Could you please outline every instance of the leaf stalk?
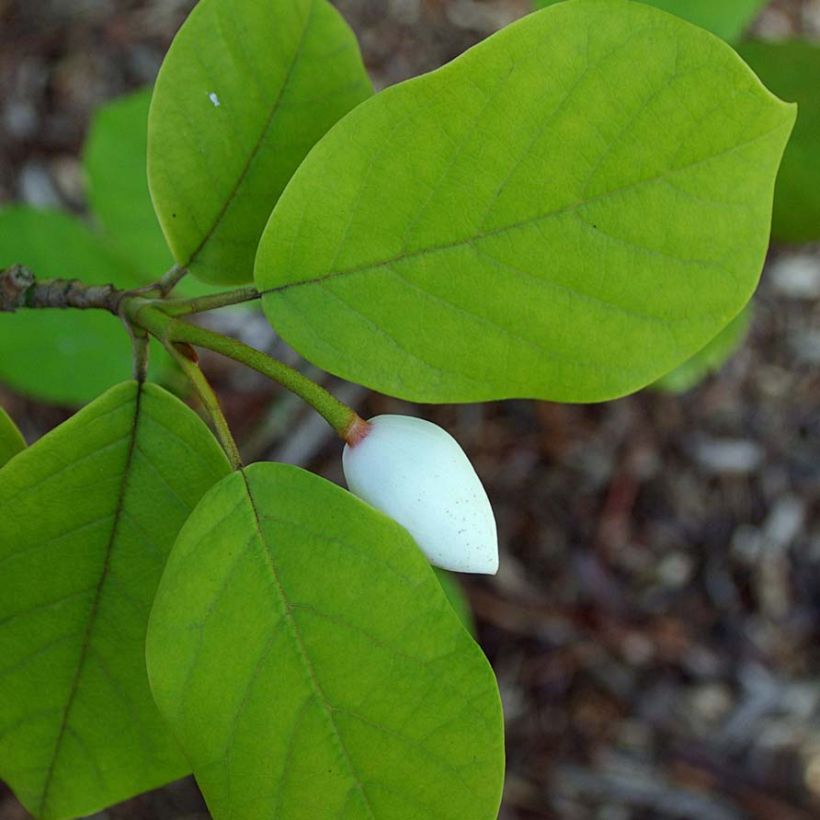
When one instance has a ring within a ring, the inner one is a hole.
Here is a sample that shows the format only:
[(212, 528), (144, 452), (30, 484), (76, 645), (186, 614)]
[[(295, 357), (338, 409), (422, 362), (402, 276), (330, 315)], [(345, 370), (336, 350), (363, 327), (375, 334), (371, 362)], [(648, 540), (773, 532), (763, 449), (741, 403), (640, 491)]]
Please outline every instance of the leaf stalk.
[(247, 287), (229, 291), (211, 294), (193, 298), (177, 299), (165, 299), (158, 303), (168, 315), (177, 316), (185, 316), (243, 303), (261, 298), (261, 293), (254, 287)]
[[(147, 333), (158, 339), (169, 351), (189, 378), (212, 417), (219, 436), (232, 460), (240, 464), (238, 454), (217, 400), (196, 363), (183, 354), (180, 345), (191, 345), (211, 350), (246, 365), (273, 380), (307, 402), (325, 419), (343, 440), (355, 445), (368, 426), (356, 412), (314, 381), (288, 365), (237, 340), (183, 321), (179, 317), (260, 298), (260, 292), (251, 287), (189, 299), (150, 298), (157, 294), (164, 297), (187, 272), (184, 268), (174, 267), (153, 286), (130, 291), (121, 290), (112, 285), (89, 285), (76, 280), (55, 279), (39, 281), (29, 269), (19, 264), (0, 271), (0, 311), (12, 312), (22, 308), (57, 308), (102, 309), (122, 317), (137, 340)], [(139, 375), (145, 372), (145, 344), (140, 340), (135, 349), (135, 369)]]
[(315, 409), (345, 441), (356, 436), (364, 422), (353, 409), (346, 405), (321, 386), (290, 366), (237, 340), (183, 321), (169, 315), (150, 301), (137, 298), (129, 298), (123, 305), (124, 312), (130, 321), (158, 338), (163, 344), (184, 343), (210, 350), (244, 364), (271, 379), (300, 397)]
[(188, 355), (184, 348), (174, 342), (167, 342), (164, 346), (183, 372), (188, 377), (209, 417), (219, 440), (234, 470), (240, 470), (244, 467), (238, 448), (216, 394), (195, 360)]

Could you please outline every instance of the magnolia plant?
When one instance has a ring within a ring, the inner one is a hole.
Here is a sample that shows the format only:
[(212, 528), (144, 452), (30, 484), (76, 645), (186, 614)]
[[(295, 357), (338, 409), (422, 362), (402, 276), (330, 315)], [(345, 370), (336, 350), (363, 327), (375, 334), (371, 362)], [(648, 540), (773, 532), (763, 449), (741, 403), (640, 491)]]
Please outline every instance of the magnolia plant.
[[(147, 175), (153, 205), (141, 200), (140, 129), (123, 126), (137, 98), (106, 114), (107, 142), (92, 135), (86, 157), (94, 224), (17, 208), (0, 214), (2, 380), (25, 393), (86, 406), (27, 450), (7, 415), (0, 419), (0, 566), (0, 773), (33, 816), (53, 820), (84, 815), (192, 772), (215, 818), (494, 818), (500, 805), (504, 765), (503, 721), (498, 688), (489, 665), (430, 567), (492, 574), (498, 567), (497, 529), (487, 496), (465, 454), (447, 432), (417, 417), (382, 416), (366, 421), (298, 369), (194, 321), (202, 312), (258, 300), (275, 331), (310, 363), (375, 390), (419, 403), (468, 402), (519, 397), (568, 402), (598, 402), (640, 390), (699, 354), (742, 315), (758, 281), (767, 249), (775, 179), (796, 111), (770, 93), (731, 47), (695, 25), (628, 0), (569, 0), (525, 17), (438, 70), (373, 94), (352, 31), (326, 0), (201, 0), (178, 33), (159, 72), (147, 117)], [(275, 463), (245, 465), (196, 352), (211, 350), (261, 372), (315, 407), (344, 441), (343, 470), (352, 493), (302, 469)], [(161, 385), (172, 364), (184, 374), (210, 426)], [(131, 336), (134, 378), (117, 385), (126, 337), (112, 314)]]

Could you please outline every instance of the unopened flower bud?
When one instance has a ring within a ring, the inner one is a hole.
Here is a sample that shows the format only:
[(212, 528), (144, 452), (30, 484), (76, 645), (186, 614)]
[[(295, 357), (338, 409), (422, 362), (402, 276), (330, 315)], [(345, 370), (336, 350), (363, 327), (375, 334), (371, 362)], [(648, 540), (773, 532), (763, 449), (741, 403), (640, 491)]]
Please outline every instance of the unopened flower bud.
[(486, 493), (471, 463), (455, 439), (439, 426), (419, 418), (396, 415), (383, 415), (370, 420), (364, 436), (343, 450), (343, 468), (350, 491), (406, 528), (433, 565), (454, 571), (493, 574), (498, 570), (498, 545), (495, 519)]

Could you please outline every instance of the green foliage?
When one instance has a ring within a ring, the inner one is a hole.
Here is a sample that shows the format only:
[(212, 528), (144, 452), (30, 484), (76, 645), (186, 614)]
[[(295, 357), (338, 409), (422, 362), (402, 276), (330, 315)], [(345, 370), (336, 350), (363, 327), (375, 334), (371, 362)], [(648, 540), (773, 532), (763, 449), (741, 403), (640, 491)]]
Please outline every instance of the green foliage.
[[(595, 402), (650, 385), (681, 392), (721, 365), (747, 332), (750, 299), (765, 257), (776, 172), (795, 112), (771, 94), (727, 44), (674, 16), (626, 0), (569, 0), (511, 26), (436, 72), (372, 95), (354, 37), (327, 0), (201, 0), (173, 42), (152, 97), (143, 91), (98, 112), (84, 154), (97, 233), (68, 215), (18, 207), (0, 211), (0, 267), (22, 261), (41, 278), (62, 277), (133, 288), (160, 276), (175, 259), (206, 283), (257, 281), (269, 321), (306, 358), (337, 375), (404, 398), (436, 402), (522, 397)], [(406, 530), (340, 488), (294, 467), (264, 463), (234, 472), (198, 416), (159, 387), (128, 382), (115, 387), (28, 450), (6, 413), (0, 416), (0, 774), (37, 818), (57, 820), (92, 812), (193, 770), (216, 820), (347, 818), (495, 818), (503, 782), (503, 721), (493, 672), (472, 638), (470, 609), (455, 577), (432, 570)], [(103, 312), (21, 311), (0, 320), (0, 381), (39, 398), (70, 403), (87, 400), (127, 373), (130, 345), (117, 320)], [(743, 53), (778, 92), (806, 103), (777, 191), (776, 229), (785, 238), (816, 238), (820, 220), (815, 46), (750, 44)], [(248, 346), (171, 317), (216, 303), (153, 305), (129, 295), (120, 304), (131, 329), (175, 342), (212, 348), (261, 369), (310, 402), (345, 436), (355, 415), (317, 385)], [(734, 40), (761, 4), (760, 0), (656, 0), (655, 4)], [(216, 400), (195, 364), (181, 357), (229, 453), (234, 449)]]
[[(122, 266), (133, 271), (141, 283), (148, 284), (157, 281), (174, 263), (158, 221), (149, 192), (146, 166), (147, 158), (147, 126), (152, 89), (145, 89), (115, 100), (97, 110), (84, 147), (84, 162), (88, 186), (88, 196), (94, 217), (102, 231), (103, 238), (120, 257)], [(190, 297), (210, 292), (214, 289), (187, 276), (177, 287), (175, 295)]]
[(496, 684), (486, 660), (454, 614), (425, 558), (403, 529), (341, 489), (296, 467), (261, 463), (224, 479), (203, 498), (183, 529), (169, 559), (150, 620), (147, 655), (151, 684), (157, 703), (183, 745), (215, 819), (256, 820), (261, 817), (313, 818), (496, 818), (503, 770), (502, 718)]
[[(22, 311), (12, 314), (2, 314), (0, 321), (0, 380), (19, 392), (48, 401), (66, 404), (82, 404), (130, 374), (130, 341), (116, 317), (97, 311)], [(56, 277), (81, 278), (90, 284), (113, 282), (127, 287), (138, 284), (94, 234), (75, 218), (59, 212), (39, 211), (23, 206), (16, 206), (0, 211), (0, 268), (18, 262), (28, 265), (42, 278)]]
[[(23, 310), (3, 314), (0, 323), (0, 380), (19, 392), (44, 401), (68, 405), (81, 405), (128, 376), (131, 370), (131, 343), (118, 318), (98, 311)], [(146, 281), (100, 237), (74, 216), (57, 211), (39, 210), (26, 206), (12, 206), (0, 211), (0, 268), (20, 262), (34, 270), (39, 278), (77, 278), (88, 284), (112, 283), (122, 288), (140, 287)], [(151, 372), (155, 377), (167, 373), (170, 362), (163, 349), (152, 341)]]
[[(647, 4), (680, 17), (688, 21), (711, 31), (720, 37), (733, 43), (739, 37), (761, 9), (767, 4), (768, 0), (640, 0)], [(542, 8), (552, 5), (561, 0), (534, 0), (535, 8)]]
[(709, 375), (718, 371), (738, 349), (746, 338), (753, 312), (750, 304), (712, 340), (700, 351), (673, 371), (665, 375), (655, 383), (654, 387), (667, 392), (682, 393), (696, 386)]
[(780, 43), (748, 42), (739, 46), (740, 54), (775, 93), (798, 104), (799, 112), (794, 132), (785, 153), (776, 186), (773, 226), (773, 237), (786, 242), (806, 242), (820, 239), (820, 45), (804, 42), (793, 41)]
[(294, 176), (268, 223), (257, 257), (256, 276), (266, 314), (277, 331), (306, 358), (337, 375), (402, 398), (428, 402), (471, 401), (518, 396), (567, 401), (603, 401), (641, 388), (695, 353), (739, 312), (754, 290), (765, 257), (774, 178), (795, 111), (770, 95), (728, 46), (677, 19), (639, 4), (574, 0), (519, 21), (434, 73), (387, 89), (349, 114), (313, 151)]
[(148, 614), (167, 555), (181, 525), (207, 488), (229, 471), (224, 457), (198, 416), (159, 387), (128, 382), (114, 388), (12, 460), (0, 473), (0, 560), (4, 589), (0, 607), (0, 775), (37, 818), (67, 818), (86, 814), (183, 775), (188, 767), (151, 701), (144, 661), (144, 642)]
[(88, 200), (107, 238), (129, 264), (140, 273), (146, 283), (157, 280), (174, 262), (163, 235), (150, 198), (146, 171), (148, 111), (151, 99), (151, 89), (144, 89), (103, 106), (95, 115), (84, 147), (84, 166), (86, 174)]
[(24, 438), (15, 424), (4, 409), (0, 406), (0, 467), (2, 467), (15, 455), (25, 449), (26, 445)]
[(475, 630), (475, 626), (469, 602), (455, 574), (446, 571), (438, 568), (433, 569), (445, 594), (453, 609), (465, 627), (474, 635)]
[[(159, 278), (173, 263), (151, 203), (146, 174), (147, 122), (150, 90), (143, 90), (103, 106), (96, 114), (85, 145), (84, 156), (89, 201), (100, 230), (93, 231), (71, 215), (16, 206), (0, 211), (0, 267), (19, 261), (34, 269), (40, 279), (51, 277), (79, 278), (88, 283), (112, 283), (124, 288), (142, 286)], [(0, 328), (0, 343), (5, 354), (0, 361), (0, 379), (24, 394), (55, 403), (82, 404), (129, 375), (130, 343), (116, 318), (97, 313), (19, 311), (16, 315), (4, 315)], [(152, 346), (152, 373), (166, 373), (169, 361), (159, 346)], [(202, 285), (182, 283), (182, 293), (202, 292)]]
[(178, 33), (164, 61), (156, 85), (149, 119), (148, 168), (151, 191), (161, 224), (177, 262), (190, 268), (194, 275), (209, 282), (236, 283), (251, 281), (257, 243), (272, 207), (298, 165), (316, 141), (342, 116), (372, 92), (354, 36), (337, 12), (324, 0), (201, 0)]

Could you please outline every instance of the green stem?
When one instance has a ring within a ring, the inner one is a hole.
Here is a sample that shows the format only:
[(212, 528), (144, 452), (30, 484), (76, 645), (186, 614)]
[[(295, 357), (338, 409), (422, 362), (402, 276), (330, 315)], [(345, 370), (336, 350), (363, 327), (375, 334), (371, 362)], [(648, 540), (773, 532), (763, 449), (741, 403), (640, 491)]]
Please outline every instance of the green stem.
[(167, 295), (172, 292), (176, 286), (188, 273), (188, 269), (174, 264), (160, 279), (156, 284), (163, 296)]
[(195, 390), (211, 421), (218, 438), (234, 470), (242, 470), (243, 464), (237, 446), (216, 395), (197, 363), (176, 344), (172, 342), (166, 342), (164, 346), (188, 378)]
[(49, 280), (39, 284), (31, 271), (19, 265), (0, 270), (0, 311), (13, 312), (21, 308), (57, 308), (104, 309), (123, 318), (134, 336), (135, 348), (135, 369), (137, 378), (144, 378), (147, 352), (146, 340), (138, 338), (148, 332), (166, 346), (196, 387), (201, 399), (211, 414), (223, 445), (234, 463), (241, 465), (236, 447), (213, 392), (193, 359), (186, 356), (174, 343), (194, 345), (214, 351), (245, 364), (277, 382), (310, 404), (333, 428), (341, 438), (353, 446), (367, 434), (369, 426), (356, 412), (309, 378), (278, 360), (236, 340), (180, 320), (175, 317), (260, 298), (261, 294), (253, 287), (193, 299), (157, 300), (149, 298), (157, 294), (164, 297), (188, 271), (176, 265), (155, 285), (133, 291), (122, 291), (111, 285), (96, 286), (86, 285), (76, 280)]
[(353, 409), (344, 404), (322, 387), (296, 370), (274, 358), (236, 340), (198, 326), (192, 325), (170, 316), (146, 299), (130, 298), (124, 302), (123, 311), (133, 323), (149, 332), (165, 344), (180, 342), (211, 350), (244, 364), (270, 378), (306, 401), (329, 423), (342, 439), (351, 443), (358, 441), (366, 428), (366, 424)]
[(206, 348), (238, 361), (270, 378), (300, 397), (313, 407), (333, 428), (346, 441), (351, 430), (360, 419), (353, 409), (344, 404), (322, 387), (296, 370), (274, 358), (236, 340), (194, 325), (178, 322), (173, 329), (173, 338), (200, 347)]
[(181, 299), (166, 299), (161, 302), (163, 310), (171, 316), (184, 316), (251, 301), (261, 298), (259, 291), (253, 287), (248, 287), (225, 292), (205, 295), (200, 297)]
[(188, 274), (187, 268), (175, 264), (164, 274), (156, 281), (148, 285), (131, 290), (130, 294), (147, 298), (165, 299), (174, 289), (179, 282)]
[(131, 337), (132, 344), (133, 374), (135, 380), (139, 382), (145, 382), (147, 378), (149, 347), (149, 338), (146, 332), (140, 328), (133, 327), (129, 325), (128, 327)]

